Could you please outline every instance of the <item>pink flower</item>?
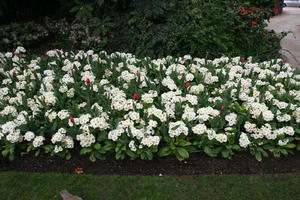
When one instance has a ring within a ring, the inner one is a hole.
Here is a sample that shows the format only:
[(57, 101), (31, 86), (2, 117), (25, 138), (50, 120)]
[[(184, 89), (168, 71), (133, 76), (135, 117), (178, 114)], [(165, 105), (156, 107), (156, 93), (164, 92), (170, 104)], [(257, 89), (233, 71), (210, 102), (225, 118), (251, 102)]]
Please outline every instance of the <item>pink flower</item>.
[(221, 108), (222, 111), (225, 110), (225, 106), (222, 105)]
[(245, 62), (247, 60), (243, 57), (242, 56), (240, 60), (242, 61), (240, 62)]
[(185, 86), (187, 89), (190, 85), (190, 83), (188, 82), (187, 83), (186, 81)]

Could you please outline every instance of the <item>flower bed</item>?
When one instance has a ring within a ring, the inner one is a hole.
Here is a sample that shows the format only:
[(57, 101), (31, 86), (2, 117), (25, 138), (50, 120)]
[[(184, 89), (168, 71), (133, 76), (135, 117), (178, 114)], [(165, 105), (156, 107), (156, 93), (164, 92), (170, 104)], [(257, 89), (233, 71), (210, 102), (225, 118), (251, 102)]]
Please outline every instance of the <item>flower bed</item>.
[(212, 60), (208, 60), (186, 56), (179, 58), (168, 57), (154, 60), (148, 58), (138, 59), (131, 54), (115, 53), (108, 55), (105, 51), (95, 55), (93, 51), (66, 52), (55, 50), (48, 51), (46, 56), (30, 58), (25, 56), (25, 49), (19, 46), (14, 53), (10, 52), (0, 55), (1, 70), (0, 105), (0, 146), (3, 156), (8, 156), (12, 161), (17, 153), (23, 155), (33, 151), (38, 155), (41, 151), (70, 159), (72, 149), (80, 149), (80, 154), (87, 154), (92, 161), (103, 159), (110, 154), (114, 154), (117, 159), (123, 159), (127, 156), (131, 158), (152, 159), (154, 155), (163, 156), (174, 154), (180, 160), (187, 159), (192, 152), (202, 151), (210, 156), (221, 155), (226, 158), (233, 156), (235, 152), (249, 150), (259, 161), (270, 152), (275, 156), (286, 155), (299, 148), (298, 140), (300, 116), (300, 72), (279, 59), (258, 63), (253, 63), (251, 58), (246, 59), (239, 57), (232, 58), (224, 57)]

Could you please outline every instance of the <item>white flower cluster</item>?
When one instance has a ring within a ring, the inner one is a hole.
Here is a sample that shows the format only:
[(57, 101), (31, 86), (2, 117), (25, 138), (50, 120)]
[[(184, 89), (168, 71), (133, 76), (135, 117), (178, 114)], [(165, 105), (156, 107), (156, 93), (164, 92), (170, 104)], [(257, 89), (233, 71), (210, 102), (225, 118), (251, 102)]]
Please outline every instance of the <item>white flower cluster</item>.
[(170, 136), (171, 137), (175, 137), (181, 135), (181, 134), (188, 135), (189, 130), (188, 129), (184, 123), (183, 121), (178, 121), (176, 122), (170, 122), (169, 125), (169, 132), (168, 132)]

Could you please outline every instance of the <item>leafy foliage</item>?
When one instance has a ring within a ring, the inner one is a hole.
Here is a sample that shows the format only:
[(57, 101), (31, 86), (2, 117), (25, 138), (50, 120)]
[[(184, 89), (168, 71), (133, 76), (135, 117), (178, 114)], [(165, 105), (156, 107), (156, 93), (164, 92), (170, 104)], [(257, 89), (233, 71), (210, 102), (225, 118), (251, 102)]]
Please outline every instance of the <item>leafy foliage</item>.
[[(194, 56), (218, 57), (222, 55), (233, 56), (241, 55), (244, 56), (254, 56), (261, 60), (265, 60), (279, 56), (278, 52), (280, 48), (279, 42), (282, 37), (275, 34), (274, 32), (265, 30), (266, 25), (265, 20), (271, 18), (274, 4), (270, 1), (245, 1), (242, 3), (235, 1), (208, 1), (204, 0), (182, 1), (142, 0), (138, 1), (130, 0), (124, 1), (116, 0), (112, 1), (98, 0), (86, 2), (77, 0), (75, 5), (71, 11), (76, 13), (77, 19), (86, 23), (97, 23), (103, 27), (107, 27), (107, 21), (112, 25), (106, 35), (108, 43), (107, 49), (111, 51), (125, 51), (133, 53), (139, 56), (161, 57), (169, 55), (180, 56), (190, 54)], [(247, 13), (239, 13), (241, 9), (245, 9)], [(256, 10), (252, 10), (256, 6), (260, 8)]]

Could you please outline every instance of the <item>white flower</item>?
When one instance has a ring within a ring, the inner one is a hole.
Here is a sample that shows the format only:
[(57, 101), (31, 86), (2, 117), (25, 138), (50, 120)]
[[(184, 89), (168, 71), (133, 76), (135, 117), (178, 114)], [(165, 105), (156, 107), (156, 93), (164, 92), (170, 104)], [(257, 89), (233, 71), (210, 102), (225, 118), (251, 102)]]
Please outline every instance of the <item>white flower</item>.
[(77, 135), (76, 139), (79, 141), (80, 141), (81, 148), (82, 147), (89, 147), (94, 143), (96, 142), (95, 137), (94, 135), (87, 133), (82, 133), (84, 134)]
[(207, 131), (207, 128), (205, 124), (199, 124), (195, 126), (192, 128), (192, 130), (193, 132), (198, 135), (203, 134)]
[(36, 148), (42, 146), (44, 142), (45, 138), (42, 136), (38, 136), (34, 138), (33, 142), (33, 146)]
[(218, 142), (223, 143), (227, 142), (227, 135), (223, 134), (217, 134), (215, 137), (215, 138)]
[(225, 120), (228, 122), (229, 126), (232, 126), (236, 124), (237, 120), (237, 115), (235, 113), (231, 113), (225, 116)]
[(33, 132), (29, 131), (27, 131), (24, 136), (24, 140), (29, 141), (33, 140), (35, 138), (35, 134)]
[(245, 133), (241, 133), (239, 140), (239, 145), (244, 148), (246, 148), (250, 143), (251, 145), (251, 143), (248, 137)]
[(188, 135), (188, 129), (184, 123), (185, 122), (179, 121), (175, 122), (170, 122), (169, 125), (169, 133), (170, 137), (173, 137), (181, 135), (181, 134)]

